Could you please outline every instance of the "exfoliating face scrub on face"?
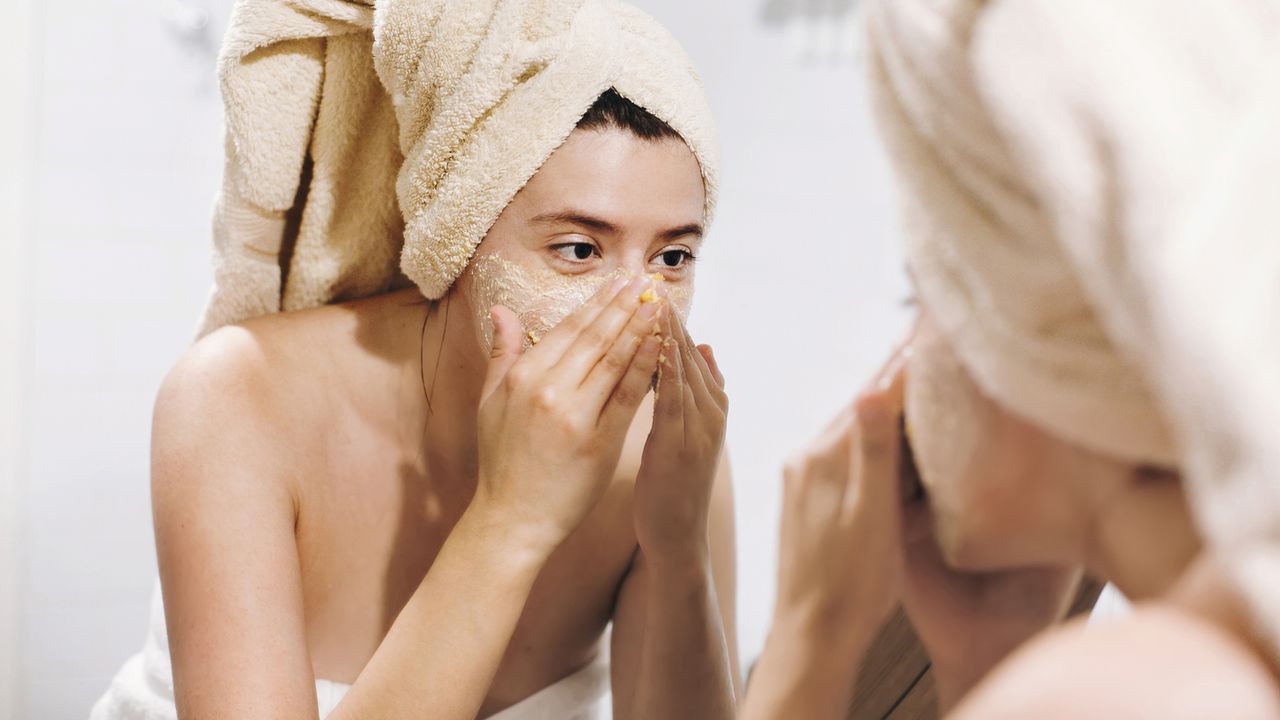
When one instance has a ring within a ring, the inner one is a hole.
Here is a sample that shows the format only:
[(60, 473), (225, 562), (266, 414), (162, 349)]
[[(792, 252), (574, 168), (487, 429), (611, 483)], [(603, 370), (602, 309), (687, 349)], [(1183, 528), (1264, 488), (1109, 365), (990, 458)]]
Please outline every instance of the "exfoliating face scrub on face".
[[(516, 314), (525, 332), (526, 345), (533, 345), (575, 310), (615, 279), (630, 276), (624, 269), (618, 269), (608, 273), (589, 273), (566, 275), (547, 267), (529, 267), (504, 258), (496, 254), (478, 256), (470, 265), (470, 301), (476, 313), (484, 347), (490, 350), (493, 340), (493, 325), (488, 312), (494, 305), (504, 305)], [(690, 289), (682, 284), (673, 283), (666, 286), (668, 300), (682, 321), (687, 317), (691, 299)], [(645, 291), (650, 302), (657, 299), (656, 292), (652, 289)], [(654, 280), (659, 283), (661, 275)]]

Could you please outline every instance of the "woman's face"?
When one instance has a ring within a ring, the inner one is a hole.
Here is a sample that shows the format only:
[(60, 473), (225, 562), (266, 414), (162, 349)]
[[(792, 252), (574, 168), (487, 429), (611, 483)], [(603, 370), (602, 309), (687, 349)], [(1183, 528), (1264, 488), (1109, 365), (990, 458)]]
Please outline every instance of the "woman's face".
[(964, 368), (943, 335), (923, 312), (914, 337), (907, 372), (905, 407), (909, 435), (917, 467), (932, 510), (933, 529), (943, 553), (954, 566), (977, 570), (1068, 561), (1076, 557), (1078, 536), (1073, 493), (1069, 492), (1075, 449), (987, 399)]
[(699, 163), (686, 145), (678, 140), (644, 140), (623, 129), (603, 130), (575, 130), (507, 206), (480, 245), (469, 267), (453, 288), (458, 300), (464, 300), (474, 315), (486, 350), (493, 342), (489, 308), (501, 304), (516, 312), (530, 341), (534, 342), (615, 277), (660, 273), (668, 299), (682, 316), (688, 312), (693, 290), (693, 262), (702, 244), (704, 189)]

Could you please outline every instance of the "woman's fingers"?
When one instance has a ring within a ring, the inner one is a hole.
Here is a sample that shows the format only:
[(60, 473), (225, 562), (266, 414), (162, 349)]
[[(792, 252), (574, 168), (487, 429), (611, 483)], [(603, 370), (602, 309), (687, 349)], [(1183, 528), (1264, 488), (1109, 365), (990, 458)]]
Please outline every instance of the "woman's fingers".
[(725, 384), (725, 380), (716, 360), (711, 346), (706, 344), (696, 346), (699, 352), (705, 360), (714, 380), (716, 386), (723, 390)]
[[(666, 303), (645, 303), (627, 318), (625, 323), (617, 330), (599, 330), (612, 335), (612, 341), (589, 366), (587, 360), (597, 353), (593, 344), (573, 345), (562, 360), (564, 368), (557, 368), (569, 382), (581, 372), (586, 376), (575, 386), (592, 412), (598, 417), (624, 377), (633, 366), (635, 356), (648, 337), (655, 335), (655, 325), (660, 327), (661, 315), (665, 313)], [(605, 310), (600, 314), (594, 327), (582, 332), (581, 339), (596, 333), (595, 325), (612, 322), (605, 319)]]
[(896, 347), (886, 362), (879, 371), (871, 389), (884, 395), (892, 405), (891, 409), (901, 414), (902, 410), (904, 389), (906, 376), (905, 372), (908, 359), (910, 358), (912, 348), (910, 336)]
[(619, 437), (624, 436), (634, 417), (635, 412), (649, 391), (654, 373), (657, 369), (662, 346), (663, 338), (656, 334), (649, 334), (642, 339), (626, 373), (616, 385), (600, 411), (597, 426), (607, 433), (616, 433)]
[(857, 486), (849, 495), (853, 497), (846, 504), (846, 510), (853, 512), (863, 509), (886, 518), (896, 518), (900, 501), (900, 478), (903, 448), (901, 436), (906, 357), (909, 353), (904, 345), (896, 350), (881, 370), (871, 386), (859, 396), (854, 405), (857, 440), (853, 466), (856, 470), (850, 481)]
[[(600, 290), (539, 340), (537, 348), (539, 356), (544, 357), (548, 367), (556, 363), (576, 340), (582, 331), (593, 323), (604, 309), (612, 304), (622, 302), (625, 306), (627, 298), (619, 297), (624, 295), (630, 282), (630, 278), (618, 278)], [(637, 305), (639, 292), (634, 293)]]
[(685, 381), (683, 377), (683, 369), (677, 345), (674, 312), (669, 312), (663, 323), (664, 340), (659, 371), (655, 409), (655, 423), (662, 422), (668, 423), (678, 421), (682, 422), (685, 408)]
[(524, 348), (521, 323), (513, 311), (500, 305), (491, 308), (490, 317), (493, 324), (493, 345), (484, 383), (481, 397), (488, 397), (503, 379), (512, 366), (523, 354)]
[(854, 476), (849, 480), (857, 486), (848, 494), (851, 502), (861, 504), (875, 513), (894, 510), (898, 501), (900, 450), (898, 415), (889, 399), (881, 393), (868, 393), (859, 398), (856, 404), (857, 440), (855, 448)]
[[(607, 358), (608, 353), (615, 348), (618, 340), (629, 342), (651, 332), (660, 315), (664, 303), (640, 301), (640, 296), (653, 281), (641, 277), (632, 279), (591, 321), (578, 329), (577, 334), (557, 362), (555, 370), (559, 384), (572, 388), (581, 386), (597, 365)], [(625, 363), (608, 368), (616, 381), (631, 363), (628, 355)], [(638, 344), (631, 342), (630, 351), (634, 352)]]
[(851, 473), (850, 460), (850, 450), (855, 418), (852, 408), (848, 407), (837, 416), (805, 450), (788, 461), (784, 469), (784, 481), (788, 487), (788, 496), (802, 497), (812, 492), (819, 492), (829, 507), (840, 508)]
[(705, 360), (697, 350), (683, 323), (675, 317), (672, 321), (673, 330), (676, 334), (679, 354), (685, 374), (684, 378), (690, 402), (695, 409), (707, 404), (709, 400), (707, 386), (710, 376), (710, 372), (707, 368)]

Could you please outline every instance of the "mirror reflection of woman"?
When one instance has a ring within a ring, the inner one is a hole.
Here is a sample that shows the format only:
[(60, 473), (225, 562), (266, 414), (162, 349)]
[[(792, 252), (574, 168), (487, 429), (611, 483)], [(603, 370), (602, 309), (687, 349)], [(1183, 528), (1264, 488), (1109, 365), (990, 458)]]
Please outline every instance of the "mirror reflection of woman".
[[(723, 378), (709, 346), (695, 344), (684, 327), (712, 199), (715, 160), (704, 152), (712, 128), (700, 87), (669, 35), (628, 6), (591, 2), (542, 6), (473, 2), (493, 15), (488, 26), (442, 2), (436, 27), (391, 1), (370, 12), (383, 44), (372, 50), (395, 99), (409, 183), (442, 166), (441, 189), (465, 172), (480, 180), (475, 193), (423, 210), (412, 186), (399, 195), (407, 223), (405, 258), (467, 256), (455, 275), (442, 263), (405, 263), (411, 286), (366, 298), (243, 320), (209, 333), (180, 360), (159, 391), (153, 430), (153, 502), (164, 610), (146, 654), (131, 660), (95, 710), (94, 718), (172, 717), (585, 718), (611, 684), (615, 718), (730, 718), (735, 704), (733, 499), (723, 445), (727, 405)], [(471, 67), (491, 68), (508, 94), (475, 99), (401, 62), (417, 42), (423, 64), (444, 52), (480, 52)], [(527, 74), (489, 63), (490, 46), (524, 42), (562, 52)], [(532, 173), (508, 198), (484, 180), (523, 152)], [(440, 141), (439, 115), (464, 114), (449, 158), (434, 158), (414, 130)], [(285, 3), (241, 1), (233, 27), (257, 29), (252, 11), (290, 12)], [(670, 77), (662, 93), (647, 91), (635, 77)], [(329, 3), (335, 18), (366, 12), (355, 3)], [(538, 102), (551, 119), (530, 130)], [(290, 271), (309, 262), (300, 243)], [(484, 232), (470, 238), (448, 219)], [(630, 47), (635, 57), (613, 57), (614, 47)], [(313, 141), (317, 178), (326, 172)], [(505, 142), (515, 149), (482, 159)]]
[[(754, 671), (746, 718), (844, 717), (862, 655), (885, 614), (900, 602), (930, 658), (941, 711), (963, 718), (1280, 718), (1280, 443), (1280, 332), (1280, 246), (1273, 191), (1280, 176), (1278, 15), (1273, 2), (1018, 2), (871, 0), (865, 6), (873, 103), (900, 182), (908, 264), (920, 311), (910, 337), (860, 396), (787, 471), (777, 614), (764, 655)], [(1132, 614), (1110, 623), (1053, 627), (1066, 609), (1082, 565), (1136, 602)]]

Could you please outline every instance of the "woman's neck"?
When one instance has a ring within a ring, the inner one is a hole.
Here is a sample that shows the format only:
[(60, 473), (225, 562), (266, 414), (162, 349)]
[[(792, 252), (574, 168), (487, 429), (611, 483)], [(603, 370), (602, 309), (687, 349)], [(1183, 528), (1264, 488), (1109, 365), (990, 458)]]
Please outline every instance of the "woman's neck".
[(415, 288), (354, 304), (356, 324), (352, 327), (365, 358), (374, 358), (376, 365), (365, 363), (348, 369), (346, 376), (352, 378), (351, 408), (398, 450), (404, 471), (425, 481), (447, 480), (450, 487), (463, 494), (475, 479), (477, 410), (487, 363), (473, 314), (462, 302), (448, 296), (440, 301), (425, 301)]
[(419, 354), (410, 364), (421, 388), (421, 443), (424, 459), (434, 472), (444, 471), (473, 480), (476, 469), (477, 416), (488, 360), (480, 341), (474, 313), (450, 294), (440, 300), (429, 303), (417, 332), (419, 336)]

